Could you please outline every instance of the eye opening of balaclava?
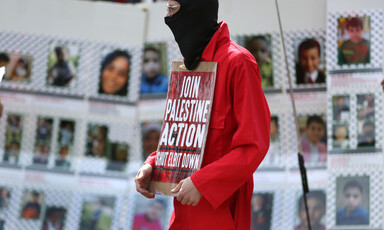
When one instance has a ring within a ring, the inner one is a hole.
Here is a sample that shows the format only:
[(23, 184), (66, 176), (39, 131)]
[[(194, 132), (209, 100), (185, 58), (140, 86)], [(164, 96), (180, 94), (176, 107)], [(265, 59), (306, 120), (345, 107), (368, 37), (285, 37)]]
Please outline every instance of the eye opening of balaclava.
[(196, 68), (200, 61), (201, 56), (205, 48), (219, 27), (217, 22), (218, 16), (218, 0), (176, 0), (180, 5), (180, 10), (174, 14), (165, 18), (165, 23), (168, 25), (172, 32), (183, 56), (185, 65), (188, 70), (192, 70)]

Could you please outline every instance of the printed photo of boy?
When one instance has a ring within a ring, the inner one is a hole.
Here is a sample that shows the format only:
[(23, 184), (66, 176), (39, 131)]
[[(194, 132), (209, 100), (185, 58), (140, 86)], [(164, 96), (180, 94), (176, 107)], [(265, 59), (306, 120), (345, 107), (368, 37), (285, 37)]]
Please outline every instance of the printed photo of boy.
[(343, 18), (343, 17), (338, 19), (338, 29), (339, 37), (338, 46), (339, 44), (338, 53), (338, 65), (359, 64), (366, 64), (370, 63), (370, 44), (369, 40), (370, 30), (370, 17), (355, 17)]
[(5, 136), (5, 149), (3, 157), (3, 161), (8, 163), (11, 164), (15, 164), (18, 162), (20, 151), (22, 139), (23, 129), (23, 116), (21, 115), (9, 113), (7, 119), (6, 129)]
[(35, 140), (35, 149), (34, 153), (33, 162), (35, 164), (41, 164), (45, 165), (47, 164), (51, 146), (51, 141), (53, 125), (53, 120), (52, 118), (44, 117), (39, 117), (37, 123), (36, 133)]
[(146, 45), (143, 52), (143, 61), (140, 94), (152, 94), (167, 93), (168, 89), (168, 80), (166, 66), (167, 68), (166, 43), (158, 43), (156, 44)]
[[(301, 142), (303, 153), (303, 155), (305, 162), (326, 162), (327, 158), (326, 134), (326, 127), (323, 116), (315, 115), (310, 116), (299, 116), (299, 124), (301, 124), (300, 130), (302, 135)], [(303, 125), (306, 128), (302, 128)]]
[[(326, 213), (326, 196), (324, 192), (319, 190), (313, 190), (306, 194), (308, 209), (309, 217), (312, 230), (326, 230), (324, 218)], [(298, 201), (297, 207), (298, 213), (297, 213), (300, 222), (294, 228), (294, 230), (305, 230), (309, 229), (303, 196), (301, 195)]]
[(357, 95), (357, 117), (358, 139), (358, 148), (371, 147), (375, 147), (375, 103), (373, 94), (363, 94), (361, 95)]
[(336, 225), (340, 226), (343, 225), (369, 225), (369, 178), (367, 175), (362, 177), (341, 177), (337, 178), (337, 206), (336, 221)]
[(108, 155), (110, 146), (109, 145), (108, 132), (109, 130), (107, 126), (105, 125), (92, 124), (88, 124), (87, 141), (86, 150), (86, 154), (87, 156), (100, 157), (107, 157)]
[(273, 194), (271, 193), (254, 193), (251, 202), (251, 230), (270, 230), (271, 228), (272, 211), (273, 201)]
[(157, 197), (151, 200), (146, 199), (141, 196), (137, 196), (137, 198), (132, 230), (163, 230), (167, 229), (168, 223), (166, 219), (167, 218), (168, 204), (169, 200), (163, 197)]
[(43, 223), (42, 230), (63, 230), (64, 228), (65, 219), (66, 213), (66, 209), (62, 207), (56, 207), (50, 206), (52, 207), (47, 207)]
[(30, 80), (31, 71), (32, 67), (32, 58), (31, 56), (23, 55), (17, 53), (13, 53), (7, 54), (9, 53), (0, 52), (0, 67), (5, 66), (6, 66), (6, 72), (3, 79), (4, 81), (15, 82), (19, 83), (20, 82), (29, 82)]
[(313, 38), (309, 38), (302, 41), (300, 43), (297, 50), (296, 71), (296, 84), (312, 84), (325, 83), (326, 79), (325, 71), (323, 67), (324, 65), (322, 55), (322, 45), (318, 40)]
[(40, 219), (40, 216), (44, 199), (44, 195), (42, 192), (32, 191), (25, 191), (24, 196), (24, 201), (22, 206), (21, 217), (25, 219)]
[(146, 159), (151, 153), (157, 150), (158, 144), (160, 138), (161, 126), (161, 122), (143, 122), (141, 126), (142, 130), (142, 151), (143, 149), (142, 155), (142, 159)]
[(268, 87), (273, 87), (274, 85), (273, 67), (272, 58), (271, 35), (256, 35), (258, 36), (245, 37), (245, 47), (255, 58), (260, 70), (261, 80), (263, 88)]
[(333, 148), (336, 149), (348, 149), (349, 147), (349, 133), (348, 128), (346, 125), (342, 124), (338, 125), (334, 125), (333, 128)]

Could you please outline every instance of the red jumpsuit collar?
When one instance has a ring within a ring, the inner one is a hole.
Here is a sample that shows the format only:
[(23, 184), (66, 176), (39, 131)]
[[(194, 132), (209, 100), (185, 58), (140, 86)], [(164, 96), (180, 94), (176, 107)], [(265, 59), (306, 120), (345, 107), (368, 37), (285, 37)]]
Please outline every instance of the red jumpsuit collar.
[(214, 60), (213, 59), (217, 45), (218, 47), (220, 43), (224, 42), (224, 43), (230, 40), (230, 37), (227, 23), (224, 21), (223, 21), (219, 23), (219, 29), (217, 30), (205, 49), (204, 50), (203, 55), (202, 53), (201, 61), (206, 61), (210, 62)]

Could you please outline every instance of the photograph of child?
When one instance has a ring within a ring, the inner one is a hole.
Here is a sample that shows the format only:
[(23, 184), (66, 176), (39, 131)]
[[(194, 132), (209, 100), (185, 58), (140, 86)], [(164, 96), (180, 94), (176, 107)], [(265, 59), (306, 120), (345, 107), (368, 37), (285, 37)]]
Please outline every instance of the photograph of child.
[(160, 138), (161, 126), (161, 122), (143, 122), (141, 128), (142, 126), (142, 148), (143, 150), (142, 155), (144, 161), (152, 152), (153, 152), (157, 150), (158, 144)]
[(5, 66), (6, 68), (6, 72), (3, 79), (4, 81), (15, 82), (28, 82), (30, 81), (30, 77), (32, 64), (32, 58), (31, 56), (16, 54), (18, 53), (7, 54), (9, 53), (0, 52), (0, 67)]
[(66, 213), (66, 209), (63, 207), (57, 207), (51, 206), (46, 209), (43, 223), (42, 230), (63, 230), (64, 228), (65, 219)]
[(370, 17), (342, 17), (338, 19), (338, 65), (359, 64), (366, 64), (370, 63)]
[(11, 193), (9, 189), (4, 187), (0, 187), (0, 211), (5, 209), (8, 208), (10, 199), (11, 197)]
[(341, 124), (339, 125), (334, 125), (333, 128), (333, 148), (336, 149), (348, 149), (349, 147), (349, 133), (347, 125)]
[(278, 116), (273, 116), (272, 114), (271, 118), (270, 127), (270, 146), (266, 155), (262, 163), (261, 162), (261, 167), (268, 166), (266, 165), (271, 166), (276, 165), (277, 161), (279, 160), (278, 158), (280, 155), (280, 144), (279, 125), (279, 120)]
[(375, 147), (375, 111), (374, 94), (364, 94), (362, 95), (357, 95), (357, 114), (358, 136), (358, 148), (371, 147)]
[(296, 60), (296, 84), (312, 84), (325, 83), (326, 79), (325, 71), (324, 67), (325, 65), (324, 61), (324, 57), (322, 56), (323, 44), (320, 39), (310, 38), (299, 41), (297, 49)]
[(271, 228), (272, 207), (273, 205), (273, 194), (271, 193), (254, 193), (251, 202), (251, 230), (270, 230)]
[(70, 87), (74, 86), (76, 77), (80, 51), (79, 47), (75, 45), (69, 45), (71, 44), (63, 45), (51, 44), (49, 52), (49, 58), (47, 80), (47, 85), (59, 87)]
[(143, 55), (142, 74), (141, 81), (141, 85), (140, 94), (152, 94), (167, 93), (168, 89), (167, 65), (166, 44), (164, 43), (158, 43), (156, 44), (149, 44), (144, 48)]
[(59, 122), (59, 127), (58, 144), (56, 156), (55, 163), (57, 167), (62, 167), (67, 168), (67, 166), (69, 167), (68, 157), (72, 155), (73, 147), (74, 143), (75, 129), (75, 123), (74, 121), (61, 119)]
[(32, 191), (25, 191), (24, 195), (22, 208), (21, 213), (21, 217), (25, 219), (40, 219), (40, 216), (43, 204), (44, 199), (44, 195), (42, 192)]
[(126, 168), (129, 155), (129, 146), (128, 144), (120, 143), (111, 143), (111, 151), (108, 160), (107, 170), (116, 171), (124, 171)]
[(79, 230), (110, 230), (112, 223), (112, 219), (114, 211), (115, 198), (113, 197), (102, 196), (94, 195), (87, 195), (84, 199), (81, 216), (81, 220)]
[(245, 47), (255, 58), (260, 70), (262, 86), (263, 88), (268, 87), (273, 87), (274, 85), (273, 67), (272, 58), (271, 35), (259, 35), (255, 36), (249, 36), (245, 37)]
[(92, 124), (88, 124), (87, 140), (86, 149), (86, 154), (87, 156), (100, 157), (107, 157), (109, 152), (110, 148), (108, 137), (108, 132), (109, 130), (107, 126), (105, 125)]
[(51, 141), (53, 125), (53, 118), (45, 117), (39, 117), (37, 123), (36, 133), (35, 140), (35, 149), (34, 153), (33, 162), (35, 164), (41, 164), (45, 165), (48, 163), (48, 159), (51, 147)]
[(341, 177), (337, 178), (337, 204), (336, 221), (336, 225), (340, 226), (343, 225), (369, 225), (369, 176), (361, 176), (359, 177)]
[[(318, 190), (313, 190), (306, 194), (308, 209), (309, 217), (312, 230), (326, 230), (325, 224), (326, 204), (326, 196), (324, 191)], [(299, 222), (294, 228), (294, 230), (308, 230), (308, 224), (303, 195), (301, 195), (298, 201), (297, 206), (297, 213)]]
[(347, 121), (351, 118), (349, 117), (350, 109), (349, 96), (333, 96), (332, 103), (333, 101), (333, 120), (336, 121)]
[(12, 164), (16, 164), (18, 161), (21, 146), (23, 130), (23, 118), (21, 115), (15, 114), (8, 114), (7, 119), (6, 129), (5, 136), (5, 149), (3, 159), (3, 161)]
[(100, 73), (98, 91), (99, 94), (108, 95), (127, 96), (128, 92), (128, 88), (130, 76), (131, 62), (131, 55), (127, 51), (121, 50), (114, 50), (114, 51), (107, 53), (102, 59)]
[(300, 129), (301, 139), (301, 144), (303, 153), (304, 161), (307, 162), (326, 162), (327, 158), (327, 150), (326, 139), (327, 141), (326, 132), (325, 115), (309, 115), (311, 116), (305, 115), (307, 116), (299, 116), (298, 119)]
[(167, 199), (163, 198), (156, 197), (155, 199), (151, 200), (147, 200), (141, 197), (138, 197), (136, 205), (135, 213), (132, 230), (163, 230), (167, 229), (167, 223), (166, 219), (168, 203)]

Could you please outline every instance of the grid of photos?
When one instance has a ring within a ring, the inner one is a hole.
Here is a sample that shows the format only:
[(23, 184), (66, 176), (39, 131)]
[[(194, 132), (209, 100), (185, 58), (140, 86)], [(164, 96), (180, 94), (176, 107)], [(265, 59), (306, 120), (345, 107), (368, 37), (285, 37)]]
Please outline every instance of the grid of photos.
[[(326, 230), (326, 193), (322, 190), (312, 190), (306, 194), (307, 203), (310, 222), (311, 228), (313, 230)], [(296, 212), (293, 230), (303, 230), (308, 229), (308, 223), (307, 216), (305, 208), (304, 198), (301, 192), (296, 200), (296, 209), (295, 207)]]
[(20, 152), (22, 143), (23, 129), (23, 115), (11, 113), (7, 113), (7, 121), (5, 135), (5, 144), (4, 149), (3, 162), (5, 162), (9, 164), (17, 164), (19, 159)]
[(66, 88), (75, 88), (78, 80), (78, 70), (77, 70), (79, 63), (80, 49), (79, 45), (73, 44), (58, 44), (52, 41), (49, 46), (48, 69), (46, 82), (47, 86), (50, 86)]
[(325, 114), (313, 114), (309, 115), (299, 115), (298, 118), (299, 131), (301, 136), (301, 143), (303, 154), (304, 161), (307, 163), (307, 166), (326, 166), (328, 152), (327, 149), (327, 144), (326, 119)]
[(53, 118), (51, 117), (39, 117), (37, 123), (36, 133), (35, 140), (34, 151), (33, 164), (47, 165), (50, 151), (51, 150), (53, 126)]
[(157, 43), (146, 43), (143, 51), (142, 72), (141, 79), (140, 94), (142, 98), (150, 97), (152, 95), (166, 94), (168, 91), (168, 75), (169, 77), (168, 67), (167, 44), (164, 42)]
[(340, 95), (332, 97), (332, 112), (333, 116), (332, 127), (332, 150), (341, 150), (338, 152), (342, 152), (350, 148), (350, 135), (349, 131), (350, 111), (350, 99), (349, 95)]
[(132, 230), (140, 230), (144, 229), (163, 230), (168, 229), (168, 215), (170, 207), (169, 202), (169, 198), (162, 196), (158, 196), (154, 199), (148, 199), (138, 194), (136, 197), (136, 202), (133, 220), (132, 226)]
[(341, 177), (336, 178), (336, 226), (347, 226), (351, 227), (356, 226), (362, 227), (363, 226), (368, 226), (370, 223), (370, 180), (369, 176), (349, 176), (345, 177), (341, 176)]
[(2, 75), (2, 80), (10, 82), (19, 83), (29, 83), (30, 81), (30, 77), (32, 69), (32, 64), (33, 58), (30, 56), (17, 53), (12, 53), (0, 52), (0, 67), (6, 67), (6, 72), (3, 77)]
[(273, 197), (273, 193), (254, 193), (252, 197), (251, 206), (251, 230), (271, 230), (272, 220)]
[(130, 147), (128, 143), (120, 142), (112, 142), (110, 139), (110, 133), (111, 131), (108, 125), (92, 123), (89, 123), (88, 125), (86, 141), (85, 155), (89, 157), (105, 159), (107, 160), (106, 170), (118, 172), (122, 172), (126, 171), (127, 164), (129, 157), (129, 153)]
[(115, 201), (115, 197), (96, 195), (88, 194), (90, 195), (85, 196), (82, 207), (81, 218), (79, 226), (79, 230), (97, 229), (98, 230), (110, 230), (113, 221)]
[(60, 119), (59, 122), (59, 131), (57, 142), (57, 148), (55, 156), (55, 167), (65, 169), (69, 169), (70, 165), (70, 159), (74, 154), (74, 142), (76, 122), (74, 120)]

